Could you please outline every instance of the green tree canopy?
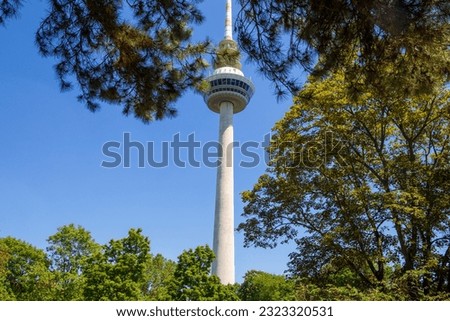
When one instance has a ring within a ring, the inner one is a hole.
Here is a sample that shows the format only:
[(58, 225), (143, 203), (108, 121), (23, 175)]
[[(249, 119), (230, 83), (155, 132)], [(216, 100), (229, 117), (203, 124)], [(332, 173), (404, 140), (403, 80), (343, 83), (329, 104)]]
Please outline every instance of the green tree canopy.
[(151, 259), (150, 250), (150, 242), (148, 238), (142, 235), (142, 229), (130, 229), (127, 237), (117, 240), (112, 240), (107, 244), (103, 246), (101, 251), (97, 252), (88, 259), (84, 273), (86, 280), (86, 284), (84, 288), (84, 299), (87, 300), (99, 301), (103, 300), (116, 301), (138, 300), (143, 299), (143, 295), (147, 290), (147, 280), (145, 275)]
[(7, 287), (7, 282), (6, 278), (8, 269), (8, 265), (7, 265), (10, 255), (7, 246), (3, 243), (5, 242), (0, 242), (0, 301), (4, 301), (13, 299), (12, 298), (9, 292), (8, 294), (9, 287)]
[(55, 285), (53, 277), (49, 270), (50, 263), (47, 259), (44, 251), (40, 250), (25, 242), (11, 237), (0, 238), (0, 295), (2, 300), (35, 301), (53, 300)]
[(171, 296), (172, 300), (181, 301), (233, 301), (238, 299), (234, 285), (222, 285), (218, 277), (211, 274), (211, 267), (215, 256), (212, 250), (207, 246), (200, 246), (195, 249), (184, 251), (179, 257), (172, 282), (169, 287), (169, 292)]
[(119, 301), (152, 300), (164, 301), (175, 300), (237, 300), (237, 285), (223, 286), (217, 277), (210, 274), (214, 254), (209, 247), (201, 247), (183, 252), (176, 263), (165, 258), (160, 254), (154, 255), (150, 254), (150, 240), (142, 234), (142, 229), (130, 229), (127, 236), (121, 239), (109, 241), (106, 245), (97, 245), (89, 232), (82, 227), (71, 224), (60, 227), (55, 234), (48, 238), (47, 254), (43, 251), (12, 237), (0, 238), (0, 300), (24, 300), (31, 301), (54, 300)]
[[(450, 91), (444, 87), (434, 93), (414, 96), (406, 99), (402, 97), (380, 98), (367, 88), (357, 99), (349, 93), (344, 71), (324, 80), (312, 78), (296, 99), (295, 104), (282, 120), (276, 124), (273, 139), (269, 148), (271, 163), (267, 174), (261, 176), (252, 191), (243, 192), (245, 222), (238, 229), (245, 232), (245, 243), (265, 247), (274, 247), (280, 242), (295, 241), (299, 249), (290, 256), (290, 271), (297, 276), (320, 279), (331, 270), (347, 268), (357, 275), (366, 288), (389, 287), (391, 275), (412, 300), (428, 294), (449, 293), (450, 213)], [(391, 267), (395, 273), (386, 273)], [(326, 269), (331, 264), (334, 269)]]
[(173, 279), (176, 267), (176, 263), (163, 257), (160, 253), (152, 257), (145, 273), (146, 279), (145, 299), (155, 301), (167, 301), (172, 299), (169, 293), (169, 286)]
[(287, 280), (284, 276), (271, 274), (261, 271), (251, 270), (245, 274), (243, 283), (241, 284), (238, 292), (241, 300), (246, 301), (284, 301), (295, 300), (295, 284), (293, 280)]
[(50, 268), (56, 278), (58, 286), (57, 300), (71, 301), (74, 300), (83, 300), (83, 293), (85, 280), (83, 272), (86, 267), (87, 260), (100, 251), (100, 245), (94, 241), (90, 233), (82, 227), (71, 224), (59, 228), (56, 234), (50, 236), (47, 240), (49, 244), (47, 251), (51, 264)]

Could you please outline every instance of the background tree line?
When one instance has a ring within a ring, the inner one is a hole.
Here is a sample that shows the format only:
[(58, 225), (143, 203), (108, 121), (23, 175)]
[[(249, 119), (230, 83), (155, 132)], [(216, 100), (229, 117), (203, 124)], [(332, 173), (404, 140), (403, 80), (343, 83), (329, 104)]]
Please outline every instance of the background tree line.
[[(152, 254), (150, 250), (150, 242), (140, 229), (130, 229), (127, 236), (118, 240), (113, 240), (103, 245), (98, 244), (84, 228), (71, 224), (59, 228), (57, 232), (48, 238), (48, 245), (45, 251), (13, 237), (0, 238), (0, 300), (31, 301), (99, 301), (103, 300), (114, 301), (150, 300), (155, 301), (183, 301), (187, 300), (202, 301), (218, 300), (233, 301), (239, 300), (248, 301), (336, 300), (397, 300), (408, 299), (406, 288), (401, 288), (402, 279), (398, 285), (391, 284), (389, 290), (377, 288), (365, 288), (357, 273), (350, 268), (333, 264), (315, 272), (321, 277), (289, 276), (277, 275), (255, 270), (248, 271), (241, 284), (222, 285), (217, 277), (210, 274), (214, 254), (208, 246), (201, 246), (183, 252), (176, 262), (166, 259), (160, 254)], [(447, 299), (444, 292), (439, 298), (433, 293), (420, 297), (424, 299)], [(395, 274), (393, 269), (387, 269), (389, 277)]]
[(159, 254), (153, 255), (150, 250), (150, 242), (140, 229), (130, 229), (126, 237), (102, 245), (95, 242), (90, 233), (82, 227), (71, 224), (59, 228), (57, 232), (48, 238), (48, 245), (45, 251), (13, 237), (0, 238), (0, 300), (62, 300), (66, 301), (83, 300), (91, 301), (108, 300), (122, 301), (133, 300), (185, 301), (222, 300), (285, 300), (294, 298), (294, 290), (293, 283), (282, 276), (273, 275), (259, 271), (249, 271), (242, 285), (222, 285), (217, 277), (210, 274), (214, 254), (208, 246), (201, 246), (183, 252), (175, 263)]

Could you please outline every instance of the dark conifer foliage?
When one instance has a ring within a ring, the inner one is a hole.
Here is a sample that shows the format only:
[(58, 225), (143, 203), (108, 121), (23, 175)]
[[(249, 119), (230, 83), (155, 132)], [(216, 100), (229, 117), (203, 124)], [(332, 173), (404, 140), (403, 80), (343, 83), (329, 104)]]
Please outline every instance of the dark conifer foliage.
[[(450, 68), (450, 2), (446, 0), (372, 0), (368, 1), (346, 0), (308, 0), (268, 1), (240, 0), (241, 8), (235, 26), (241, 48), (258, 67), (262, 74), (272, 81), (279, 95), (298, 92), (302, 85), (298, 80), (304, 71), (324, 77), (337, 70), (345, 70), (346, 82), (356, 98), (368, 86), (380, 95), (390, 96), (402, 93), (403, 97), (423, 93), (428, 94), (441, 84), (443, 78), (449, 80)], [(208, 41), (194, 41), (191, 36), (193, 28), (204, 20), (198, 5), (203, 0), (48, 0), (49, 12), (37, 32), (36, 38), (41, 54), (57, 58), (56, 69), (62, 89), (70, 89), (74, 83), (81, 89), (80, 99), (92, 110), (97, 110), (101, 101), (121, 105), (125, 115), (134, 115), (145, 122), (175, 115), (174, 103), (188, 89), (202, 88), (202, 74), (206, 67), (205, 54), (212, 52)], [(6, 19), (16, 16), (23, 0), (0, 0), (0, 26)], [(224, 58), (219, 49), (217, 62)]]
[[(347, 68), (346, 75), (355, 87), (363, 81), (383, 92), (388, 82), (390, 88), (397, 92), (401, 90), (408, 94), (412, 92), (425, 92), (444, 76), (448, 79), (450, 68), (449, 48), (450, 40), (450, 2), (446, 0), (419, 1), (415, 0), (381, 0), (361, 1), (339, 0), (332, 1), (324, 0), (293, 0), (283, 1), (261, 0), (239, 0), (242, 7), (237, 20), (237, 27), (241, 47), (258, 66), (260, 71), (275, 83), (277, 91), (281, 95), (289, 91), (295, 94), (301, 86), (296, 79), (299, 75), (298, 70), (304, 69), (317, 75), (325, 75), (329, 72), (343, 67)], [(394, 70), (386, 70), (386, 63), (393, 63), (397, 66)]]
[(6, 20), (13, 17), (17, 15), (18, 11), (22, 4), (22, 0), (0, 0), (0, 25), (4, 25), (5, 21)]
[(196, 6), (201, 0), (164, 1), (122, 0), (50, 0), (50, 14), (44, 19), (37, 32), (36, 39), (40, 51), (43, 55), (57, 58), (58, 62), (55, 67), (63, 90), (71, 89), (74, 77), (81, 90), (79, 97), (91, 111), (97, 110), (101, 101), (122, 105), (124, 115), (133, 115), (145, 122), (174, 115), (176, 111), (172, 104), (189, 88), (195, 87), (202, 78), (202, 73), (207, 65), (202, 56), (208, 46), (208, 41), (194, 43), (191, 38), (192, 25), (202, 22), (203, 18)]

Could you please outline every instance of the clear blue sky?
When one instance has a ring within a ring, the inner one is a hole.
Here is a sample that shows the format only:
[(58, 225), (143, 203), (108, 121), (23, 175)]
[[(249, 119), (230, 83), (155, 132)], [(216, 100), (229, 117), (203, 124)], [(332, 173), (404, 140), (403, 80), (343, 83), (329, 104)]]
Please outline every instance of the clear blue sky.
[[(109, 240), (124, 237), (130, 228), (139, 226), (150, 239), (153, 253), (159, 253), (174, 260), (185, 249), (212, 243), (216, 170), (205, 166), (177, 168), (171, 160), (166, 168), (138, 168), (136, 157), (132, 159), (132, 168), (105, 169), (99, 165), (107, 158), (101, 153), (104, 142), (122, 140), (123, 133), (130, 132), (132, 140), (143, 142), (153, 141), (157, 147), (164, 141), (170, 141), (177, 132), (183, 140), (193, 133), (202, 144), (218, 139), (218, 115), (208, 110), (201, 96), (190, 93), (177, 102), (178, 117), (146, 125), (131, 117), (124, 117), (119, 106), (103, 105), (100, 111), (92, 113), (76, 100), (77, 90), (60, 94), (52, 59), (40, 57), (34, 42), (34, 34), (45, 13), (47, 1), (26, 1), (19, 18), (7, 22), (6, 28), (0, 26), (0, 133), (1, 137), (0, 162), (0, 237), (11, 235), (44, 249), (47, 237), (55, 233), (58, 227), (72, 223), (81, 225), (91, 232), (96, 241), (103, 244)], [(277, 103), (270, 83), (254, 72), (254, 66), (244, 63), (244, 72), (254, 80), (256, 93), (246, 110), (235, 116), (235, 141), (260, 141), (291, 106), (291, 99)], [(273, 250), (243, 248), (243, 234), (236, 233), (236, 275), (239, 282), (247, 270), (254, 269), (281, 274), (285, 270), (289, 252), (293, 249), (293, 245), (281, 246)], [(207, 17), (206, 22), (195, 30), (195, 37), (208, 35), (216, 42), (222, 40), (225, 1), (206, 1), (201, 6)], [(239, 193), (251, 188), (265, 168), (265, 163), (253, 168), (235, 168), (235, 225), (241, 222), (242, 204)], [(243, 157), (237, 152), (234, 157), (237, 162)]]

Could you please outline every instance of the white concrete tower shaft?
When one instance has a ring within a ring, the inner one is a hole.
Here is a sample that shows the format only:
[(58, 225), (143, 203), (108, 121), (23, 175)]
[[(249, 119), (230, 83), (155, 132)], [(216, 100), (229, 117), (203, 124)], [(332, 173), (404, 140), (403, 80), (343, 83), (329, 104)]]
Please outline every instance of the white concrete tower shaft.
[(235, 265), (234, 242), (234, 180), (233, 157), (233, 143), (234, 139), (233, 126), (233, 103), (224, 101), (220, 103), (220, 114), (219, 141), (222, 151), (221, 162), (217, 169), (216, 194), (213, 247), (216, 258), (213, 263), (212, 270), (213, 275), (217, 275), (223, 284), (231, 284), (235, 283)]
[(204, 99), (210, 110), (220, 114), (219, 139), (221, 150), (217, 172), (213, 245), (213, 250), (216, 257), (212, 267), (212, 274), (218, 276), (223, 284), (235, 284), (234, 211), (234, 186), (233, 153), (234, 136), (233, 129), (233, 114), (238, 113), (245, 109), (256, 89), (250, 79), (246, 78), (241, 70), (240, 55), (237, 43), (232, 38), (232, 0), (226, 0), (225, 38), (219, 44), (214, 65), (214, 74), (204, 79), (209, 83), (209, 87), (204, 94)]
[[(219, 106), (220, 110), (219, 141), (222, 151), (222, 155), (221, 162), (217, 169), (215, 212), (213, 244), (213, 250), (216, 256), (215, 260), (212, 267), (212, 274), (218, 276), (223, 284), (231, 284), (235, 283), (235, 265), (234, 242), (234, 193), (233, 142), (234, 138), (233, 123), (233, 114), (234, 107), (232, 103), (227, 101), (222, 101)], [(225, 34), (225, 39), (232, 40), (232, 0), (227, 0), (226, 5)]]

